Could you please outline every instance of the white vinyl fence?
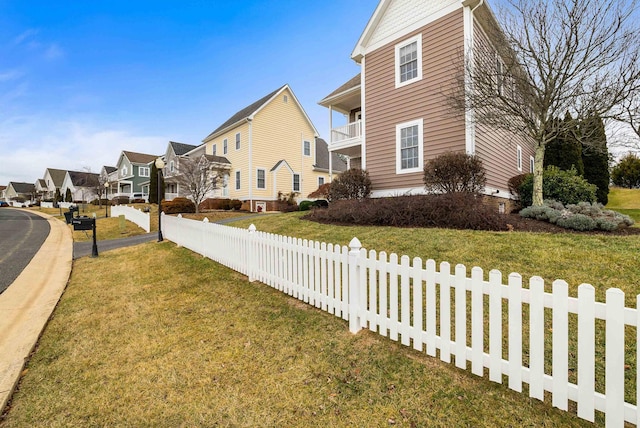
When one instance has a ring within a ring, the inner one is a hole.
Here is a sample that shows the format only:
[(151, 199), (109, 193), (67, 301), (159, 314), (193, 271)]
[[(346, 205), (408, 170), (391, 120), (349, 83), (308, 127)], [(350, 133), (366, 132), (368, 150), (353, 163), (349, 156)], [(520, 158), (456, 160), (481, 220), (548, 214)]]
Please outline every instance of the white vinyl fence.
[(111, 207), (111, 216), (116, 217), (120, 215), (124, 215), (127, 220), (134, 223), (146, 231), (147, 233), (150, 232), (150, 213), (146, 213), (138, 209), (124, 205), (115, 205)]
[[(364, 327), (464, 369), (482, 377), (488, 368), (489, 380), (500, 383), (507, 377), (509, 388), (522, 393), (524, 383), (528, 384), (528, 396), (543, 400), (545, 391), (551, 392), (553, 406), (567, 411), (569, 400), (577, 403), (577, 416), (594, 422), (595, 410), (604, 412), (607, 427), (622, 427), (626, 421), (638, 425), (640, 415), (637, 408), (639, 378), (637, 344), (640, 340), (638, 310), (624, 307), (624, 293), (617, 288), (606, 291), (606, 303), (595, 302), (595, 289), (589, 284), (579, 285), (577, 298), (568, 296), (568, 284), (560, 279), (552, 283), (552, 293), (546, 292), (543, 278), (531, 277), (528, 288), (524, 288), (520, 274), (511, 273), (505, 285), (501, 271), (491, 270), (486, 281), (482, 269), (474, 267), (469, 276), (465, 265), (450, 266), (446, 261), (437, 266), (435, 261), (363, 250), (355, 237), (347, 247), (257, 232), (252, 224), (249, 230), (163, 215), (162, 228), (165, 238), (268, 285), (348, 321), (350, 330), (355, 333)], [(625, 380), (625, 375), (632, 366), (636, 372)], [(625, 334), (625, 326), (634, 328), (633, 334)], [(632, 398), (625, 400), (625, 389)]]

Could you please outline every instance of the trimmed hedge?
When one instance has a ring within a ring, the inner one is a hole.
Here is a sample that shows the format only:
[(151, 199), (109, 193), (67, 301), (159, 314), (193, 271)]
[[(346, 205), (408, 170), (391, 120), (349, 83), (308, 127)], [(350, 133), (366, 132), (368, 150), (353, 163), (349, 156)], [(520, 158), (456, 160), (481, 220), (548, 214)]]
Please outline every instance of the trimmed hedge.
[(165, 214), (192, 213), (195, 213), (195, 206), (194, 202), (186, 198), (176, 198), (170, 201), (165, 201), (163, 200), (161, 204), (162, 210)]
[(405, 227), (436, 227), (458, 229), (491, 230), (496, 231), (507, 230), (506, 220), (494, 208), (485, 204), (482, 196), (469, 193), (452, 193), (415, 196), (403, 196), (361, 200), (347, 200), (331, 202), (328, 209), (320, 210), (313, 210), (302, 218), (320, 222), (348, 224)]
[[(554, 166), (550, 166), (543, 172), (543, 195), (545, 199), (555, 200), (565, 204), (576, 204), (582, 202), (596, 202), (596, 196), (597, 186), (589, 183), (582, 177), (578, 175), (575, 169), (569, 170), (561, 170)], [(527, 207), (532, 205), (533, 195), (533, 174), (527, 174), (520, 185), (518, 191), (520, 202), (523, 207)]]

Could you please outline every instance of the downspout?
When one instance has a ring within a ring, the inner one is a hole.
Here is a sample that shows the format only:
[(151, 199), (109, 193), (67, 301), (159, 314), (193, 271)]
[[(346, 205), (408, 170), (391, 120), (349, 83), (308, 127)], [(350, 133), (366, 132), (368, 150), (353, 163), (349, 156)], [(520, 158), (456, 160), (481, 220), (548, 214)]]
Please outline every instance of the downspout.
[(249, 196), (250, 208), (250, 212), (253, 212), (253, 197), (252, 166), (252, 123), (253, 117), (247, 117), (246, 119), (249, 125), (248, 148), (249, 157), (248, 176)]

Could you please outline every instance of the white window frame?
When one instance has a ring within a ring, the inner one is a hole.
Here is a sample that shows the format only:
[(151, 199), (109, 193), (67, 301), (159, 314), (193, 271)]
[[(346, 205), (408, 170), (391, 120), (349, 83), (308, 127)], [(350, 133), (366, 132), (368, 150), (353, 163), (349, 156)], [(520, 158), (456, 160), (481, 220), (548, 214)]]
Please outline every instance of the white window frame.
[[(256, 188), (262, 190), (266, 190), (266, 169), (264, 168), (257, 168), (256, 171)], [(262, 188), (260, 185), (260, 172), (262, 172), (263, 176), (262, 178), (263, 184)]]
[(285, 94), (283, 97), (283, 101), (284, 103), (288, 103), (288, 96)]
[[(301, 187), (301, 183), (300, 174), (296, 173), (294, 173), (292, 177), (292, 191), (295, 192), (300, 192)], [(298, 188), (296, 190), (296, 176), (298, 180), (297, 181)]]
[(235, 148), (236, 150), (240, 150), (241, 139), (241, 135), (240, 133), (236, 133), (235, 136)]
[(141, 167), (143, 166), (139, 167), (139, 177), (150, 177), (150, 168), (148, 167)]
[(311, 142), (306, 140), (304, 141), (303, 142), (303, 155), (307, 157), (310, 157), (311, 155)]
[(321, 176), (319, 176), (318, 179), (318, 187), (319, 187), (325, 184), (325, 177)]
[(223, 153), (224, 155), (228, 154), (228, 139), (225, 138), (223, 141)]
[(518, 171), (522, 172), (522, 147), (519, 145), (517, 145), (516, 154), (517, 167)]
[[(395, 87), (397, 88), (422, 80), (422, 35), (421, 33), (395, 45)], [(401, 82), (400, 63), (400, 50), (405, 47), (413, 43), (416, 43), (417, 55), (417, 74), (414, 78)]]
[(228, 173), (225, 173), (223, 177), (222, 193), (225, 197), (229, 196), (229, 181), (230, 177)]
[(174, 161), (170, 161), (169, 166), (169, 170), (172, 174), (175, 170), (175, 165)]
[(126, 165), (122, 167), (121, 172), (121, 177), (123, 177), (127, 176), (128, 170), (127, 166)]
[(235, 173), (235, 190), (241, 190), (241, 171), (239, 170), (238, 169)]
[(533, 173), (535, 168), (535, 158), (532, 156), (530, 156), (530, 173)]
[[(424, 151), (423, 118), (418, 119), (396, 125), (396, 174), (405, 174), (418, 172), (422, 172), (424, 167)], [(418, 167), (402, 169), (402, 162), (401, 133), (402, 129), (412, 127), (417, 125), (418, 129)]]
[(213, 144), (212, 149), (212, 153), (215, 157), (217, 154), (217, 144)]

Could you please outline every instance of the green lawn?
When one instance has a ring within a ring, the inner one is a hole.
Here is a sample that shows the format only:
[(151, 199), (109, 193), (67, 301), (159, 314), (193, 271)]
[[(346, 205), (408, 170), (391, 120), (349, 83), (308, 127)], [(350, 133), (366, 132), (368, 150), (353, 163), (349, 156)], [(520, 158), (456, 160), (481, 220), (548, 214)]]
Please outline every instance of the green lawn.
[(607, 208), (617, 211), (630, 217), (635, 221), (635, 227), (640, 227), (640, 189), (629, 189), (614, 187), (610, 189), (610, 190)]

